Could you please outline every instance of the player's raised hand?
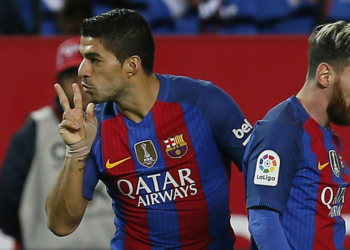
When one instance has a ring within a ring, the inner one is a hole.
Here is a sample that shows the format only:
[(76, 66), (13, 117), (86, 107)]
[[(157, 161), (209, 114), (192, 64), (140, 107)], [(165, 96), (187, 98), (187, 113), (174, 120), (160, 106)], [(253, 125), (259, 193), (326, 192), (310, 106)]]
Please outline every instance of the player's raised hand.
[(74, 94), (74, 107), (75, 108), (71, 109), (69, 102), (65, 93), (62, 88), (59, 84), (55, 84), (54, 87), (59, 98), (62, 107), (64, 112), (62, 121), (59, 125), (59, 132), (63, 140), (67, 145), (67, 156), (78, 157), (89, 153), (91, 147), (96, 135), (97, 129), (97, 122), (96, 118), (94, 114), (94, 104), (90, 102), (86, 109), (86, 113), (84, 114), (82, 98), (79, 86), (75, 83), (72, 85)]

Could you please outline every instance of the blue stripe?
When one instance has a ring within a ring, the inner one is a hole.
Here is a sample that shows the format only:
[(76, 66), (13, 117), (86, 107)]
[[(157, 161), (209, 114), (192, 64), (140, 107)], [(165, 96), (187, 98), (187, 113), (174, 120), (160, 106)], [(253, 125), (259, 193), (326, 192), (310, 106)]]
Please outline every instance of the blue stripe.
[[(293, 188), (291, 190), (290, 196), (286, 208), (286, 213), (296, 216), (282, 216), (282, 226), (286, 229), (285, 232), (288, 240), (292, 241), (290, 245), (296, 246), (296, 249), (312, 249), (315, 235), (315, 228), (316, 222), (315, 218), (316, 202), (305, 202), (310, 200), (317, 201), (318, 187), (317, 185), (310, 185), (310, 180), (317, 182), (319, 182), (319, 171), (311, 171), (310, 166), (317, 166), (317, 159), (311, 147), (311, 135), (304, 133), (302, 140), (305, 155), (300, 165), (300, 169), (293, 180)], [(287, 230), (292, 229), (294, 230)]]
[[(139, 123), (135, 123), (125, 118), (125, 122), (128, 128), (129, 147), (134, 159), (138, 159), (133, 146), (143, 140), (151, 140), (157, 153), (157, 159), (156, 164), (149, 168), (142, 165), (137, 161), (135, 161), (135, 170), (138, 177), (143, 176), (143, 180), (152, 191), (152, 194), (163, 194), (164, 177), (167, 170), (166, 166), (166, 162), (162, 153), (165, 149), (165, 145), (159, 145), (152, 114), (151, 112)], [(148, 195), (146, 189), (142, 189), (140, 192), (144, 202), (146, 202), (147, 216), (150, 242), (157, 243), (158, 241), (160, 245), (152, 246), (152, 249), (163, 249), (167, 246), (161, 245), (161, 242), (166, 242), (172, 246), (180, 245), (180, 232), (176, 207), (173, 201), (162, 202), (158, 195), (159, 204), (156, 203), (152, 205), (152, 199), (149, 193)], [(153, 182), (153, 178), (148, 178), (146, 177), (152, 175), (161, 173), (161, 177), (156, 178), (160, 192), (154, 192), (155, 188)], [(168, 241), (171, 239), (177, 239), (175, 242)], [(170, 188), (166, 191), (171, 192)]]
[[(229, 225), (224, 225), (230, 220), (226, 218), (230, 215), (228, 200), (229, 195), (227, 175), (222, 157), (218, 149), (212, 134), (201, 112), (197, 108), (186, 105), (182, 105), (185, 116), (184, 117), (192, 145), (194, 149), (198, 166), (200, 166), (199, 170), (203, 192), (204, 192), (209, 214), (209, 232), (212, 239), (213, 239), (208, 249), (218, 249), (218, 246), (224, 246), (233, 243), (227, 241), (231, 238), (229, 230), (225, 230), (225, 232), (218, 232), (217, 229), (228, 228)], [(217, 162), (221, 162), (220, 166)]]

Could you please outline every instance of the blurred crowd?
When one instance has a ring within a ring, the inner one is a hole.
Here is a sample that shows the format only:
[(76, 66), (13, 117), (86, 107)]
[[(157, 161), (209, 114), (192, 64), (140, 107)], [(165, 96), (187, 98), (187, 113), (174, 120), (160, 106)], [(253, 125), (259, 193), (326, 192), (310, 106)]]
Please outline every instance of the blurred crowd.
[(0, 0), (0, 35), (31, 34), (42, 35), (73, 34), (79, 33), (81, 20), (118, 7), (124, 7), (136, 10), (142, 14), (148, 22), (155, 34), (197, 34), (201, 33), (232, 34), (295, 34), (310, 33), (315, 25), (340, 19), (350, 21), (350, 1), (346, 0), (11, 0)]

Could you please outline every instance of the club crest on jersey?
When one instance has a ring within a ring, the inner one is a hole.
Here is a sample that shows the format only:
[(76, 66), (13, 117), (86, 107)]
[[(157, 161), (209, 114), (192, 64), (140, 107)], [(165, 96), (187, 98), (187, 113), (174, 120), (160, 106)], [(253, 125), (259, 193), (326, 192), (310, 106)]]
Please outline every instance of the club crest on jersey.
[(188, 146), (186, 141), (183, 138), (183, 134), (179, 134), (169, 138), (163, 141), (166, 147), (166, 150), (165, 148), (167, 155), (171, 158), (181, 158), (186, 154), (188, 150)]
[(258, 185), (271, 186), (276, 186), (278, 182), (279, 173), (280, 165), (280, 160), (279, 155), (275, 152), (271, 150), (264, 150), (264, 151), (260, 153), (257, 159), (255, 172), (254, 179), (254, 184)]
[(341, 165), (336, 151), (334, 150), (330, 150), (329, 153), (329, 157), (331, 168), (334, 174), (338, 177), (339, 177), (340, 173), (340, 171)]
[(138, 160), (140, 164), (146, 167), (150, 168), (154, 165), (158, 158), (156, 150), (152, 141), (150, 140), (144, 140), (146, 141), (142, 141), (134, 145), (135, 152)]

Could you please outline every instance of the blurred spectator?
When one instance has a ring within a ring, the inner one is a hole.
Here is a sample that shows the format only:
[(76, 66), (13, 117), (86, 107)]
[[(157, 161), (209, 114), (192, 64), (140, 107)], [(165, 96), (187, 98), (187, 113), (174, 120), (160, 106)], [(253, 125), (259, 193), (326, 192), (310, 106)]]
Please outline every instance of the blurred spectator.
[(200, 0), (128, 0), (128, 8), (133, 9), (139, 12), (146, 20), (152, 28), (153, 33), (158, 34), (198, 34), (200, 31), (200, 25), (197, 8)]
[(91, 0), (41, 0), (40, 11), (40, 34), (45, 35), (70, 34), (80, 34), (80, 25), (83, 19), (88, 18), (92, 16), (92, 5)]
[(64, 0), (62, 9), (58, 13), (58, 29), (60, 34), (80, 34), (80, 28), (82, 20), (83, 20), (92, 16), (92, 5), (91, 1), (87, 0)]
[(24, 21), (21, 17), (18, 6), (17, 6), (15, 1), (4, 0), (0, 0), (0, 34), (3, 35), (24, 34), (28, 33), (28, 32), (25, 26)]
[[(45, 210), (45, 202), (47, 194), (55, 181), (65, 158), (65, 145), (61, 140), (57, 127), (62, 117), (63, 111), (56, 96), (53, 106), (47, 106), (31, 113), (20, 130), (15, 133), (10, 142), (0, 174), (0, 229), (6, 234), (15, 238), (24, 249), (47, 250), (53, 249), (57, 250), (88, 249), (98, 250), (111, 248), (109, 242), (115, 231), (113, 223), (114, 214), (111, 207), (111, 200), (102, 184), (98, 184), (95, 190), (94, 199), (89, 205), (84, 218), (75, 234), (64, 237), (56, 237), (47, 227), (47, 220)], [(78, 75), (78, 67), (81, 61), (81, 57), (78, 51), (80, 43), (80, 36), (65, 41), (58, 47), (56, 69), (56, 80), (65, 91), (73, 107), (72, 82), (82, 82)], [(84, 105), (87, 105), (89, 96), (84, 94)]]
[(258, 34), (258, 26), (256, 20), (256, 15), (258, 14), (258, 10), (256, 2), (258, 0), (208, 0), (206, 1), (202, 1), (198, 6), (199, 16), (201, 20), (201, 31), (207, 33), (234, 34)]
[(306, 34), (311, 33), (315, 25), (316, 15), (316, 0), (289, 0), (267, 1), (258, 0), (258, 13), (256, 16), (257, 21), (259, 25), (259, 32), (266, 34)]
[(69, 34), (78, 34), (80, 30), (80, 24), (83, 19), (117, 8), (127, 8), (136, 10), (146, 19), (155, 34), (198, 34), (202, 33), (221, 34), (301, 34), (310, 33), (314, 26), (328, 21), (345, 20), (350, 20), (350, 12), (349, 1), (341, 0), (210, 0), (11, 0), (0, 0), (0, 34), (37, 34), (46, 35)]

